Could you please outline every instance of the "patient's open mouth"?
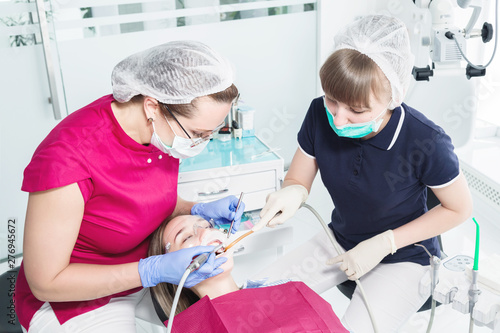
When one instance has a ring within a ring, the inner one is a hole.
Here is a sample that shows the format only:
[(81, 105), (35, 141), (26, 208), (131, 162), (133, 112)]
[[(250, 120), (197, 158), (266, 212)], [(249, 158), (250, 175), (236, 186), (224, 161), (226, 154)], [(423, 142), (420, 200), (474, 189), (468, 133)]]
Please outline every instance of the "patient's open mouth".
[[(223, 241), (218, 240), (214, 240), (210, 242), (206, 245), (211, 246), (217, 246), (223, 243), (221, 242)], [(224, 253), (225, 249), (226, 248), (222, 247), (220, 249), (216, 251), (216, 255), (220, 255), (220, 254)]]

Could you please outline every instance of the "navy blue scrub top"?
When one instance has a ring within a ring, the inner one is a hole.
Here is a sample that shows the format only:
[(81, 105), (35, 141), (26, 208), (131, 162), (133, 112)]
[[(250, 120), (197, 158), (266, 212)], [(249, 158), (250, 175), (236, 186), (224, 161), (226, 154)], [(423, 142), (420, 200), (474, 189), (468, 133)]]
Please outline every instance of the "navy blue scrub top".
[[(337, 240), (345, 250), (350, 250), (359, 243), (389, 229), (395, 229), (417, 218), (426, 212), (427, 187), (445, 187), (454, 181), (459, 174), (459, 163), (450, 138), (441, 128), (428, 119), (421, 113), (405, 104), (395, 109), (387, 125), (375, 136), (367, 140), (339, 137), (329, 125), (322, 97), (313, 100), (306, 115), (298, 135), (299, 146), (304, 153), (317, 161), (322, 181), (329, 192), (335, 206), (332, 212), (330, 226)], [(429, 265), (429, 257), (421, 247), (411, 245), (400, 249), (394, 254), (383, 258), (382, 263), (392, 263), (406, 261)], [(420, 242), (434, 255), (440, 256), (439, 244), (436, 237)]]

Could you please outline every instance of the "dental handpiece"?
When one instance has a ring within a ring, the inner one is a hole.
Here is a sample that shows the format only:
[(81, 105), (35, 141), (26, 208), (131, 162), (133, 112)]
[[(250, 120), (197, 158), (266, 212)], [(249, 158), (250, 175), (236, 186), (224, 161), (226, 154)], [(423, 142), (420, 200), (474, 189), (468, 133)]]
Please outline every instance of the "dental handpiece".
[(211, 254), (216, 252), (222, 248), (223, 248), (223, 244), (222, 243), (218, 245), (212, 250), (213, 251), (207, 253), (203, 253), (194, 258), (186, 270), (188, 270), (192, 272), (200, 268), (208, 259)]

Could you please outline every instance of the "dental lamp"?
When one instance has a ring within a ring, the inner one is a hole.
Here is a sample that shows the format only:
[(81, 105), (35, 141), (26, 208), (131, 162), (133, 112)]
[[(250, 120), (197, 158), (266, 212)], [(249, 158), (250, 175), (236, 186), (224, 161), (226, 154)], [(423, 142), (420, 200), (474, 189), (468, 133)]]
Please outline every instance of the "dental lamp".
[[(472, 64), (466, 56), (467, 39), (481, 37), (483, 44), (491, 41), (494, 32), (492, 24), (484, 22), (481, 29), (474, 29), (482, 9), (481, 0), (457, 0), (458, 6), (463, 9), (474, 8), (468, 23), (465, 28), (461, 29), (454, 25), (453, 7), (450, 0), (412, 0), (417, 7), (426, 8), (430, 11), (432, 18), (432, 24), (430, 36), (427, 40), (422, 40), (422, 45), (428, 45), (432, 66), (420, 67), (414, 67), (412, 73), (416, 81), (429, 81), (429, 78), (434, 75), (434, 69), (438, 66), (445, 68), (460, 68), (461, 59), (467, 61), (467, 65), (465, 72), (467, 78), (484, 76), (486, 72), (486, 68), (492, 61), (496, 51), (496, 46), (497, 42), (495, 37), (495, 47), (490, 61), (484, 66)], [(498, 0), (496, 0), (496, 5), (498, 5)], [(496, 17), (495, 22), (498, 21)]]

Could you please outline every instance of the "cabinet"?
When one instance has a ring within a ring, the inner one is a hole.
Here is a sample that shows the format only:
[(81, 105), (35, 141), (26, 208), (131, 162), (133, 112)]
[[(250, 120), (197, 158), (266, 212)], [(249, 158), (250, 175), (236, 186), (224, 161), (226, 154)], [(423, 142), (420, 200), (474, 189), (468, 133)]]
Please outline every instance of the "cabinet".
[(230, 195), (239, 196), (243, 191), (246, 211), (261, 209), (264, 205), (267, 194), (275, 191), (280, 188), (283, 177), (283, 159), (275, 153), (269, 152), (269, 147), (256, 137), (248, 137), (240, 139), (233, 139), (226, 141), (214, 140), (210, 141), (205, 150), (200, 154), (190, 159), (182, 160), (179, 171), (178, 192), (181, 197), (187, 200), (201, 202), (212, 201)]
[[(204, 151), (200, 155), (181, 161), (179, 172), (178, 193), (185, 200), (200, 202), (206, 202), (216, 200), (231, 195), (240, 196), (241, 192), (244, 192), (243, 200), (245, 204), (245, 217), (250, 219), (239, 227), (241, 231), (249, 230), (252, 225), (258, 221), (258, 211), (263, 208), (267, 195), (281, 188), (284, 173), (283, 168), (284, 163), (282, 158), (274, 152), (257, 137), (247, 137), (240, 139), (232, 139), (227, 141), (211, 140)], [(235, 255), (247, 254), (254, 251), (272, 248), (276, 248), (278, 254), (282, 253), (284, 245), (292, 242), (292, 226), (281, 226), (275, 229), (265, 228), (251, 236), (246, 238), (236, 245)]]

